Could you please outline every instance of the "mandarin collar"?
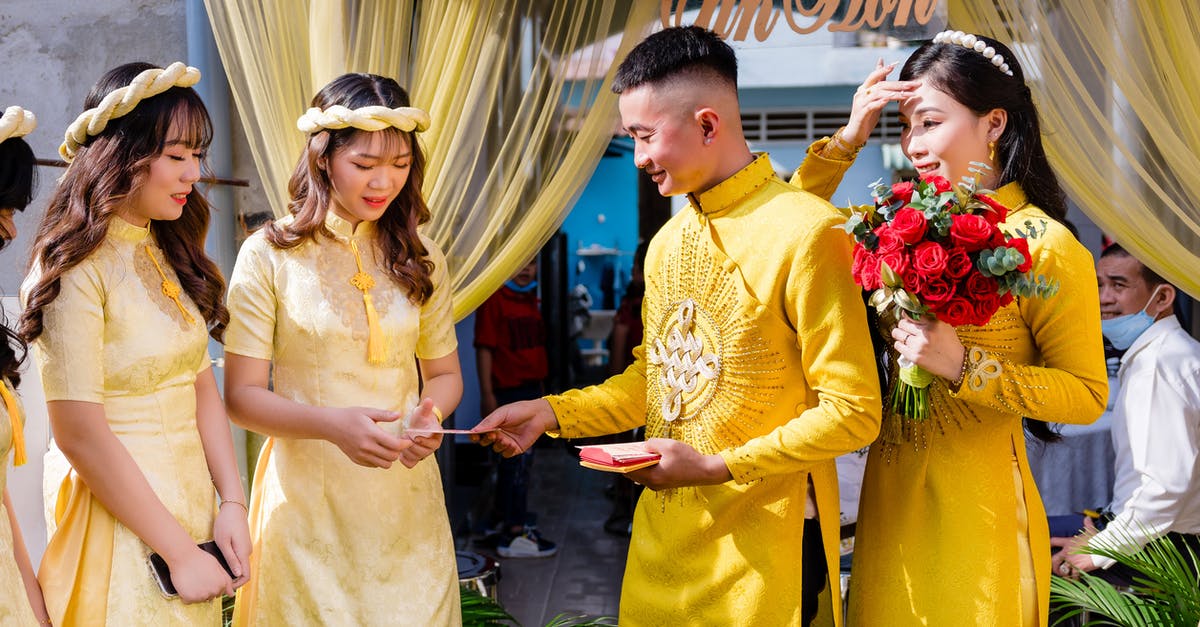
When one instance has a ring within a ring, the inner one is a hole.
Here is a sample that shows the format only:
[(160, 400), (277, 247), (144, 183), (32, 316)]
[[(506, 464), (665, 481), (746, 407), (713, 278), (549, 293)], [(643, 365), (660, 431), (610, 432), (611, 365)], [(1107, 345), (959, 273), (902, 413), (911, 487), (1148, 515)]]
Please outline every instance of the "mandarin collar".
[(324, 223), (327, 229), (334, 234), (335, 238), (341, 240), (345, 240), (361, 238), (370, 235), (373, 231), (376, 224), (372, 221), (362, 221), (354, 228), (350, 222), (340, 217), (334, 211), (330, 210), (326, 212)]
[(1019, 183), (1015, 182), (1010, 182), (989, 195), (1009, 210), (1010, 214), (1018, 211), (1028, 205), (1028, 200), (1025, 193)]
[(760, 188), (776, 175), (767, 153), (759, 153), (753, 161), (733, 175), (704, 192), (688, 194), (688, 198), (692, 206), (702, 214), (710, 216), (724, 211), (743, 200), (748, 194)]
[(137, 243), (147, 239), (150, 235), (150, 230), (149, 225), (142, 227), (135, 226), (119, 216), (113, 215), (109, 221), (108, 230), (109, 236), (120, 241), (125, 241), (133, 243)]

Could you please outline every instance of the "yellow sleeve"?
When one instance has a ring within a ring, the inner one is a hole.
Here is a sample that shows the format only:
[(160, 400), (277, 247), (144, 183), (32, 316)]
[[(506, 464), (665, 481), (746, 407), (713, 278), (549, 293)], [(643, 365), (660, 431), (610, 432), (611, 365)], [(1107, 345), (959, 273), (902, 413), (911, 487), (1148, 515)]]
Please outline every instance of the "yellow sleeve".
[[(1098, 288), (1091, 254), (1061, 224), (1050, 220), (1045, 235), (1030, 241), (1034, 276), (1042, 275), (1060, 281), (1059, 293), (1048, 298), (1019, 299), (1020, 312), (1044, 361), (1040, 366), (1002, 362), (999, 376), (974, 378), (969, 374), (954, 397), (1009, 413), (1039, 420), (1085, 424), (1093, 422), (1104, 412), (1108, 393), (1108, 385), (1100, 321)], [(973, 379), (983, 385), (971, 386)]]
[(43, 331), (35, 343), (46, 401), (68, 400), (102, 403), (104, 399), (104, 385), (105, 375), (103, 362), (105, 329), (106, 322), (104, 308), (106, 290), (101, 272), (96, 265), (86, 260), (60, 276), (60, 293), (51, 303), (43, 308)]
[(260, 232), (250, 237), (242, 246), (230, 277), (227, 302), (230, 316), (224, 339), (226, 352), (258, 359), (271, 360), (273, 356), (277, 301), (275, 292), (274, 273), (269, 257), (271, 246)]
[(822, 150), (831, 139), (827, 137), (811, 143), (804, 159), (791, 178), (790, 183), (810, 193), (828, 201), (832, 198), (846, 172), (854, 162), (853, 160), (842, 160), (832, 159), (822, 156)]
[(416, 348), (417, 357), (423, 359), (436, 359), (447, 355), (456, 350), (457, 342), (454, 328), (450, 285), (446, 258), (438, 246), (431, 240), (422, 235), (422, 240), (434, 265), (432, 276), (433, 291), (430, 297), (421, 308), (419, 336)]
[(646, 421), (646, 377), (644, 344), (634, 349), (634, 362), (623, 372), (610, 378), (601, 384), (546, 397), (555, 413), (560, 426), (559, 435), (568, 438), (595, 436), (621, 432), (645, 425)]
[(882, 415), (881, 397), (864, 305), (860, 290), (851, 277), (851, 243), (844, 231), (834, 228), (843, 220), (831, 211), (826, 219), (818, 220), (797, 248), (790, 270), (787, 289), (790, 317), (794, 322), (801, 354), (800, 373), (812, 392), (808, 405), (799, 415), (766, 434), (720, 453), (735, 480), (742, 484), (770, 475), (789, 473), (866, 446), (878, 436)]

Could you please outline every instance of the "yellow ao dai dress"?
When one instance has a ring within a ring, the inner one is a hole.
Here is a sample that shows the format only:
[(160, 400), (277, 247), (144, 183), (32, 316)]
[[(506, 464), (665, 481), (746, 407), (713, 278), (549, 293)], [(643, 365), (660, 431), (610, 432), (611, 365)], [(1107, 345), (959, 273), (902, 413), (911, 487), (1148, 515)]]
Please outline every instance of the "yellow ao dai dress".
[[(13, 558), (13, 536), (8, 516), (0, 512), (0, 625), (33, 626), (38, 624), (30, 606), (21, 575)], [(8, 402), (0, 402), (0, 494), (7, 484), (8, 465), (14, 442), (14, 428), (21, 428), (23, 424), (22, 411), (14, 389), (7, 378), (0, 378), (0, 386), (4, 386), (6, 401), (10, 399), (17, 415), (15, 422), (9, 412)]]
[[(239, 592), (235, 625), (327, 625), (370, 626), (459, 624), (460, 616), (456, 563), (438, 464), (432, 455), (410, 470), (399, 463), (387, 470), (358, 466), (328, 440), (268, 438), (259, 459), (252, 490), (250, 527), (254, 542), (250, 582)], [(445, 258), (432, 240), (421, 239), (434, 263), (434, 293), (423, 306), (414, 305), (374, 259), (374, 223), (364, 222), (355, 227), (330, 212), (325, 224), (332, 236), (322, 235), (288, 250), (275, 248), (258, 232), (243, 243), (230, 283), (231, 322), (225, 337), (227, 352), (273, 362), (273, 391), (288, 399), (318, 407), (366, 406), (406, 413), (419, 402), (416, 358), (441, 358), (456, 350)], [(382, 365), (368, 363), (368, 328), (362, 294), (350, 281), (357, 271), (352, 241), (357, 245), (365, 271), (375, 279), (370, 292), (389, 351)]]
[[(969, 370), (960, 390), (952, 391), (940, 377), (929, 388), (932, 416), (926, 423), (913, 423), (886, 410), (880, 437), (871, 447), (862, 488), (850, 593), (849, 626), (983, 625), (1014, 626), (1048, 625), (1050, 546), (1045, 512), (1028, 464), (1022, 418), (1089, 424), (1102, 413), (1108, 390), (1100, 329), (1098, 292), (1091, 255), (1064, 227), (1028, 201), (1019, 184), (1011, 183), (997, 190), (994, 197), (1010, 210), (1002, 229), (1025, 228), (1027, 220), (1040, 235), (1029, 241), (1034, 273), (1060, 281), (1060, 292), (1051, 298), (1020, 298), (1000, 309), (986, 326), (959, 326), (956, 333), (969, 352)], [(793, 181), (819, 195), (830, 196), (850, 162), (823, 158), (820, 143), (814, 145)]]
[[(44, 331), (33, 345), (47, 401), (80, 401), (101, 404), (110, 429), (127, 449), (159, 499), (197, 543), (211, 539), (215, 512), (215, 494), (196, 423), (196, 376), (210, 367), (204, 318), (184, 292), (178, 296), (187, 313), (161, 290), (163, 281), (155, 262), (177, 286), (178, 280), (148, 228), (135, 227), (120, 218), (112, 218), (104, 241), (88, 258), (62, 275), (60, 295), (44, 310)], [(152, 578), (146, 557), (152, 550), (102, 506), (54, 444), (46, 455), (46, 502), (53, 510), (49, 540), (38, 574), (53, 625), (217, 625), (220, 619), (220, 600), (190, 605), (163, 596)], [(24, 283), (23, 294), (39, 275), (36, 267)]]

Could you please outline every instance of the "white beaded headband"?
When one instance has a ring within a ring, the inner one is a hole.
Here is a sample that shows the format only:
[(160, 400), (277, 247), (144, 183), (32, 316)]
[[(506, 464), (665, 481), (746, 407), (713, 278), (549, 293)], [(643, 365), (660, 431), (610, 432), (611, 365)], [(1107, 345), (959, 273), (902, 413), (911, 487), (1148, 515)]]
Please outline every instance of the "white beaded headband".
[(947, 30), (939, 33), (932, 38), (934, 44), (955, 44), (973, 50), (981, 54), (1003, 73), (1013, 77), (1013, 73), (1002, 55), (998, 54), (996, 50), (981, 39), (974, 35), (958, 31)]
[(37, 127), (36, 115), (16, 105), (8, 107), (0, 118), (0, 143), (8, 139), (21, 137), (33, 131)]
[(200, 70), (176, 61), (165, 68), (152, 68), (139, 73), (128, 86), (115, 89), (104, 97), (98, 105), (82, 113), (68, 128), (59, 152), (63, 159), (69, 163), (73, 160), (77, 151), (90, 136), (95, 136), (103, 132), (110, 120), (126, 115), (144, 99), (157, 95), (174, 87), (191, 87), (200, 80)]
[(315, 107), (309, 109), (297, 120), (297, 128), (304, 133), (315, 133), (325, 129), (341, 129), (349, 127), (366, 131), (376, 131), (391, 127), (407, 132), (415, 131), (420, 132), (427, 130), (430, 124), (430, 116), (422, 109), (411, 107), (390, 108), (385, 106), (367, 106), (351, 110), (343, 105), (333, 105), (323, 110)]

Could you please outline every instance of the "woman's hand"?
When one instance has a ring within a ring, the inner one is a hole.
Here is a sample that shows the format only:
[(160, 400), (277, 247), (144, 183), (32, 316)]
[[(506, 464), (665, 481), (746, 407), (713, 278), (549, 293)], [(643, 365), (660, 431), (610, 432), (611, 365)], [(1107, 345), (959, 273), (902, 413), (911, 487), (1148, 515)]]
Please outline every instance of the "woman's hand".
[(884, 80), (895, 68), (896, 62), (885, 66), (880, 59), (875, 69), (866, 78), (853, 97), (851, 115), (840, 138), (853, 146), (860, 146), (864, 145), (877, 125), (884, 107), (891, 101), (900, 102), (912, 96), (914, 91), (921, 83), (917, 81), (888, 81)]
[(954, 327), (935, 318), (928, 320), (914, 320), (904, 316), (892, 332), (895, 350), (902, 356), (929, 372), (955, 382), (962, 371), (962, 365), (966, 355), (966, 349), (958, 338)]
[(403, 451), (413, 445), (413, 441), (387, 432), (376, 423), (397, 421), (401, 416), (397, 413), (379, 409), (359, 407), (332, 409), (332, 419), (337, 422), (337, 428), (333, 429), (331, 441), (341, 449), (345, 455), (357, 464), (368, 467), (389, 468), (398, 459)]
[(232, 596), (234, 592), (233, 581), (214, 557), (195, 545), (191, 545), (181, 556), (168, 563), (171, 578), (181, 601), (188, 604), (208, 601), (223, 594)]
[(442, 428), (441, 422), (434, 410), (434, 401), (430, 398), (425, 398), (414, 408), (407, 426), (414, 433), (407, 433), (402, 437), (411, 442), (410, 446), (400, 453), (399, 461), (407, 468), (412, 468), (422, 460), (436, 451), (440, 445), (443, 437), (442, 433), (422, 434), (420, 430), (437, 430)]
[(213, 529), (213, 536), (234, 576), (232, 587), (236, 589), (248, 581), (250, 572), (249, 561), (252, 546), (247, 521), (248, 510), (243, 502), (225, 501), (220, 505)]

